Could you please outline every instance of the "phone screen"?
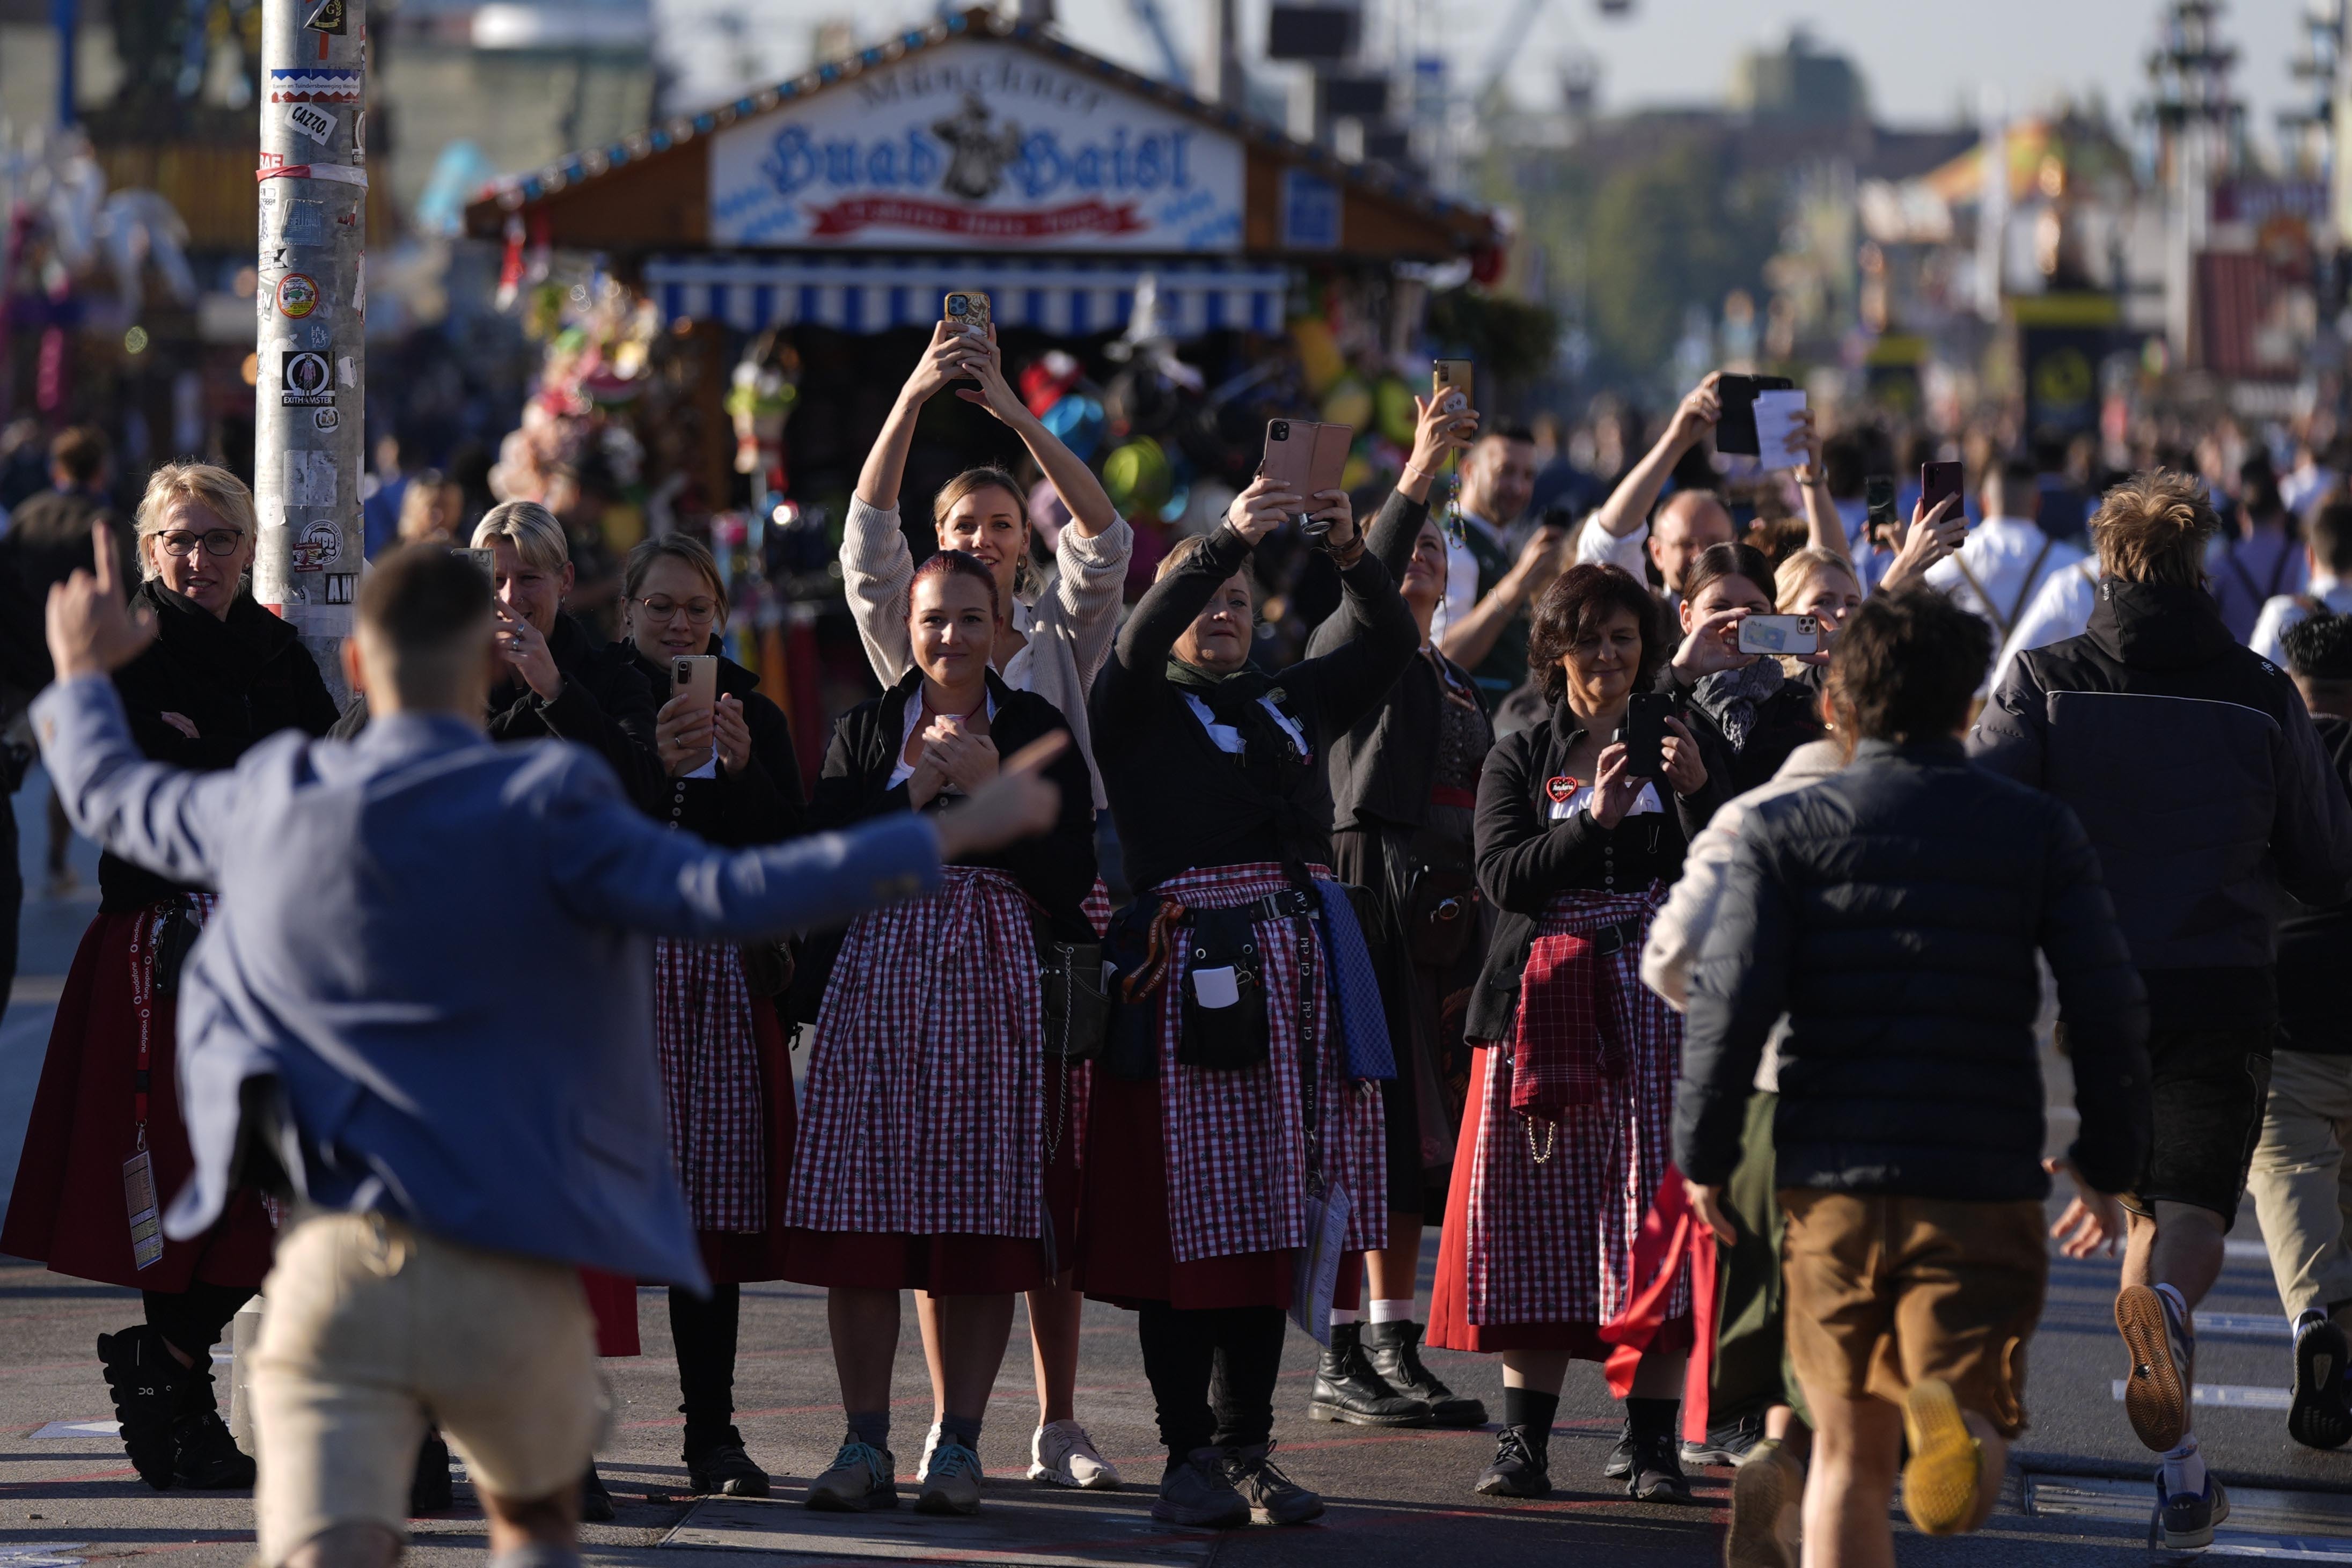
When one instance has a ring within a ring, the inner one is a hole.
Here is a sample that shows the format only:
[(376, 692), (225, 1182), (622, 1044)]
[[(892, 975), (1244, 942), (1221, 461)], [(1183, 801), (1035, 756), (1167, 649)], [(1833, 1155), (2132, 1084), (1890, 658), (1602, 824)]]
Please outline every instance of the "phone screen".
[(1756, 418), (1755, 399), (1759, 391), (1793, 389), (1794, 384), (1787, 377), (1725, 373), (1717, 378), (1719, 415), (1714, 436), (1714, 445), (1717, 452), (1731, 455), (1761, 456)]

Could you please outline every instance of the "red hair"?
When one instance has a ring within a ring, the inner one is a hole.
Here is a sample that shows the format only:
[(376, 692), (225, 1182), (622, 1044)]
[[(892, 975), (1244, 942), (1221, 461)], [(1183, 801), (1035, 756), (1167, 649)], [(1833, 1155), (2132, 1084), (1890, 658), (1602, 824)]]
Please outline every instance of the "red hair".
[(987, 591), (993, 618), (1003, 619), (1003, 614), (994, 573), (973, 553), (959, 550), (940, 550), (927, 558), (916, 568), (909, 584), (909, 615), (915, 585), (929, 576), (962, 576), (981, 584)]

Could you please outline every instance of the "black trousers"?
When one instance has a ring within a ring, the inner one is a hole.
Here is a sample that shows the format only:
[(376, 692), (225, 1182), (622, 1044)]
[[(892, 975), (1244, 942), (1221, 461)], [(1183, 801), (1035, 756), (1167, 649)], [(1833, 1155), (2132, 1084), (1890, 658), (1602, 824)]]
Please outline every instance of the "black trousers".
[[(12, 794), (0, 796), (0, 1019), (5, 1019), (16, 967), (22, 903), (25, 890), (20, 862), (19, 834)], [(8, 764), (0, 757), (0, 784), (7, 783)]]
[(178, 1292), (142, 1291), (146, 1321), (173, 1346), (190, 1358), (199, 1372), (210, 1374), (210, 1351), (221, 1339), (234, 1315), (257, 1293), (252, 1289), (209, 1284), (199, 1281)]
[(1146, 1302), (1139, 1312), (1139, 1339), (1146, 1372), (1154, 1394), (1160, 1433), (1174, 1464), (1202, 1447), (1248, 1447), (1265, 1444), (1272, 1435), (1273, 1402), (1286, 1331), (1286, 1313), (1275, 1307), (1179, 1310), (1164, 1302)]
[(688, 1450), (732, 1440), (732, 1384), (738, 1345), (740, 1287), (730, 1283), (715, 1285), (707, 1301), (674, 1286), (668, 1293), (668, 1310), (678, 1369), (686, 1426), (685, 1444)]

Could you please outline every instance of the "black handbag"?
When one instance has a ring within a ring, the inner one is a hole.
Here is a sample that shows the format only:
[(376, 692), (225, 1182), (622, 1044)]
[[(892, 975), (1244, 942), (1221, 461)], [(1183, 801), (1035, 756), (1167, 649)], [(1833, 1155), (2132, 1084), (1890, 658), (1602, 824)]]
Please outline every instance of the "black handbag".
[(1042, 1005), (1045, 1054), (1066, 1061), (1092, 1061), (1103, 1054), (1108, 1039), (1112, 1009), (1106, 976), (1105, 948), (1101, 943), (1071, 943), (1039, 937), (1039, 981)]
[(1473, 871), (1456, 843), (1424, 830), (1415, 835), (1406, 852), (1412, 868), (1403, 916), (1404, 934), (1411, 955), (1417, 963), (1434, 968), (1448, 967), (1459, 960), (1480, 931), (1480, 895)]
[[(1191, 912), (1177, 1056), (1180, 1064), (1217, 1070), (1241, 1069), (1266, 1061), (1270, 1054), (1270, 1031), (1266, 993), (1255, 929), (1259, 909), (1254, 904), (1237, 908)], [(1234, 999), (1223, 1005), (1207, 1005), (1200, 996), (1202, 976), (1229, 970)]]

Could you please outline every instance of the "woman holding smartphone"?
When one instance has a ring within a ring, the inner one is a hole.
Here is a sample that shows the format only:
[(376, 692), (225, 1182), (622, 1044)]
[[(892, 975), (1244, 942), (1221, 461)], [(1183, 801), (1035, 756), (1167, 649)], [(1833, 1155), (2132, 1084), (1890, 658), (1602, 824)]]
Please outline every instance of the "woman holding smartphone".
[[(1325, 1179), (1353, 1199), (1341, 1248), (1363, 1251), (1388, 1239), (1380, 1079), (1390, 1069), (1375, 979), (1338, 938), (1359, 930), (1346, 896), (1329, 878), (1331, 795), (1322, 754), (1381, 700), (1411, 661), (1418, 634), (1386, 571), (1358, 537), (1344, 490), (1301, 497), (1262, 477), (1240, 493), (1215, 531), (1180, 542), (1126, 624), (1094, 694), (1097, 754), (1138, 900), (1114, 920), (1109, 946), (1123, 975), (1115, 1037), (1095, 1078), (1080, 1279), (1088, 1295), (1134, 1310), (1167, 1458), (1153, 1518), (1192, 1527), (1303, 1522), (1323, 1512), (1322, 1500), (1287, 1478), (1270, 1458), (1273, 1407), (1297, 1251), (1313, 1242), (1305, 1206)], [(1322, 533), (1362, 629), (1338, 647), (1273, 675), (1251, 664), (1255, 616), (1247, 560), (1262, 539), (1303, 510)], [(1339, 974), (1361, 983), (1334, 994)], [(1346, 1044), (1334, 1018), (1345, 1005)]]
[[(1529, 665), (1552, 709), (1549, 721), (1503, 739), (1489, 755), (1479, 784), (1475, 831), (1479, 883), (1500, 914), (1465, 1024), (1476, 1055), (1449, 1197), (1431, 1315), (1430, 1343), (1452, 1350), (1502, 1353), (1506, 1406), (1495, 1459), (1475, 1484), (1482, 1495), (1537, 1499), (1549, 1494), (1548, 1438), (1569, 1362), (1609, 1357), (1598, 1331), (1620, 1313), (1638, 1282), (1629, 1278), (1633, 1237), (1664, 1175), (1681, 1041), (1681, 1017), (1640, 983), (1637, 965), (1645, 932), (1717, 796), (1689, 728), (1668, 719), (1660, 777), (1633, 775), (1619, 733), (1634, 693), (1646, 689), (1665, 655), (1648, 588), (1618, 568), (1583, 563), (1553, 583), (1536, 604)], [(1634, 1381), (1623, 1436), (1604, 1472), (1643, 1500), (1689, 1501), (1678, 1458), (1676, 1419), (1691, 1329), (1687, 1279), (1678, 1279)]]
[[(694, 1492), (768, 1496), (769, 1476), (748, 1454), (733, 1419), (732, 1389), (742, 1283), (782, 1278), (782, 1209), (793, 1144), (794, 1111), (789, 1047), (773, 1000), (782, 986), (784, 960), (778, 947), (663, 939), (655, 944), (655, 1035), (673, 1152), (713, 1287), (707, 1300), (673, 1286), (667, 1301), (686, 1422), (682, 1455)], [(666, 697), (656, 716), (655, 740), (667, 786), (660, 819), (730, 848), (780, 842), (803, 831), (802, 785), (786, 715), (757, 690), (758, 676), (719, 653), (729, 608), (716, 561), (701, 542), (674, 532), (641, 542), (629, 555), (623, 582), (625, 647), (643, 679)], [(707, 696), (678, 689), (679, 660), (715, 675)]]
[[(908, 626), (908, 591), (916, 567), (898, 518), (900, 492), (919, 414), (931, 398), (961, 378), (976, 384), (954, 389), (1017, 434), (1071, 516), (1056, 538), (1051, 575), (1036, 566), (1028, 507), (1019, 483), (1002, 468), (984, 467), (959, 473), (936, 493), (931, 507), (939, 548), (966, 552), (989, 568), (1006, 614), (989, 652), (988, 666), (1008, 688), (1041, 696), (1064, 715), (1088, 775), (1087, 799), (1097, 813), (1105, 805), (1092, 759), (1087, 703), (1094, 678), (1108, 655), (1118, 621), (1133, 536), (1092, 471), (1032, 415), (1004, 378), (992, 325), (981, 336), (943, 319), (895, 403), (862, 470), (847, 515), (841, 554), (845, 591), (873, 672), (887, 689), (902, 682), (913, 666)], [(1075, 1393), (1083, 1300), (1065, 1279), (1045, 1283), (1028, 1297), (1039, 1411), (1029, 1473), (1034, 1481), (1088, 1489), (1117, 1488), (1120, 1479), (1075, 1417)], [(933, 1314), (927, 1301), (918, 1309), (934, 1375), (935, 1416), (945, 1410)], [(1075, 1089), (1081, 1107), (1087, 1102), (1086, 1064), (1079, 1064)], [(1108, 898), (1097, 893), (1089, 904), (1097, 920), (1108, 917)]]
[[(1739, 623), (1750, 616), (1774, 615), (1776, 580), (1769, 560), (1750, 545), (1734, 542), (1709, 546), (1692, 565), (1678, 610), (1683, 638), (1657, 679), (1657, 689), (1676, 698), (1679, 714), (1714, 761), (1727, 798), (1769, 781), (1792, 751), (1824, 733), (1815, 687), (1789, 679), (1779, 658), (1739, 648)], [(1826, 663), (1826, 652), (1816, 652), (1803, 662)]]
[[(896, 1506), (889, 1392), (905, 1289), (928, 1294), (938, 1323), (934, 1373), (943, 1408), (935, 1443), (922, 1463), (919, 1510), (969, 1514), (980, 1507), (979, 1434), (1010, 1331), (1013, 1293), (1047, 1287), (1075, 1231), (1076, 1187), (1072, 1076), (1046, 1052), (1037, 937), (1090, 945), (1096, 935), (1082, 909), (1095, 878), (1092, 814), (1083, 758), (1068, 747), (1045, 770), (1062, 790), (1062, 816), (1054, 832), (946, 870), (941, 890), (857, 920), (842, 939), (823, 994), (786, 1205), (786, 1278), (827, 1288), (829, 1321), (848, 1429), (833, 1466), (811, 1486), (810, 1507), (851, 1512)], [(887, 812), (933, 810), (997, 776), (1000, 757), (1069, 734), (1062, 715), (1041, 696), (1011, 688), (988, 662), (1005, 615), (992, 568), (970, 552), (942, 551), (913, 573), (908, 601), (913, 668), (886, 693), (852, 710), (838, 724), (808, 815), (812, 829), (832, 829)]]

